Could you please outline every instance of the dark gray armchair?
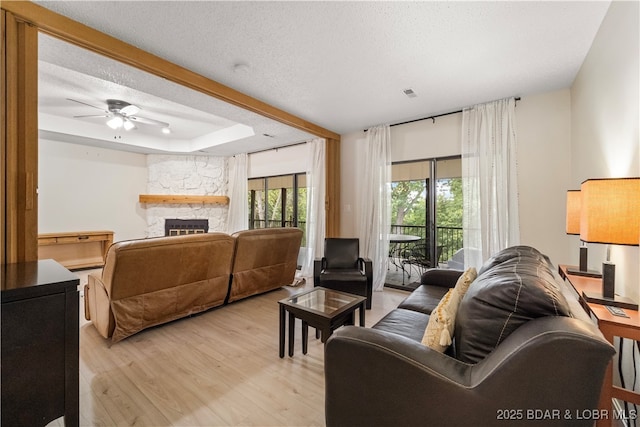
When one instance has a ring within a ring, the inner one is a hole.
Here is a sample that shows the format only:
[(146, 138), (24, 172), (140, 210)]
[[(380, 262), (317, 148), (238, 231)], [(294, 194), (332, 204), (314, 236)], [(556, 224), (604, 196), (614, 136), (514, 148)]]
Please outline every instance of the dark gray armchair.
[(324, 258), (314, 260), (314, 286), (320, 286), (338, 291), (349, 293), (366, 297), (366, 308), (371, 309), (372, 293), (372, 260), (359, 257), (359, 238), (325, 238), (325, 245)]

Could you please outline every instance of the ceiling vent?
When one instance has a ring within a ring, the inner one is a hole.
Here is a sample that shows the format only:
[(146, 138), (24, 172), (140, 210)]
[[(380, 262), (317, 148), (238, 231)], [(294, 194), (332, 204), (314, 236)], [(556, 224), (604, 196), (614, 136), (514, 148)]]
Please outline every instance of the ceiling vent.
[(403, 90), (403, 91), (406, 96), (410, 98), (414, 98), (418, 96), (416, 94), (411, 88)]

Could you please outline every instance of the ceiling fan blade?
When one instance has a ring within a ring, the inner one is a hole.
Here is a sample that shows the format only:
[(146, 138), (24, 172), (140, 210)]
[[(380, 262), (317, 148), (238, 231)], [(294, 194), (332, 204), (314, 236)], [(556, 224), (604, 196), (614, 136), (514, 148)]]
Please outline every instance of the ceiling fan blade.
[(169, 127), (169, 124), (164, 122), (152, 119), (136, 116), (127, 116), (127, 118), (135, 122), (156, 126)]
[(100, 118), (111, 117), (111, 115), (110, 114), (107, 114), (103, 115), (84, 115), (72, 116), (75, 118)]
[(130, 104), (120, 109), (120, 113), (126, 116), (130, 116), (134, 115), (140, 111), (140, 107)]
[(93, 108), (98, 109), (106, 113), (109, 113), (109, 111), (104, 109), (104, 108), (93, 106), (95, 105), (88, 104), (84, 102), (76, 100), (70, 98), (66, 98), (67, 100), (88, 106)]

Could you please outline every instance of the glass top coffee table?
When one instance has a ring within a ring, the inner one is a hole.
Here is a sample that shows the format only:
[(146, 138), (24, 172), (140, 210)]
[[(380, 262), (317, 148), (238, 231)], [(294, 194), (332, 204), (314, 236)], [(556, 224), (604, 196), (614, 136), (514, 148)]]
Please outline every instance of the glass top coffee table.
[(321, 335), (321, 340), (324, 344), (334, 330), (341, 326), (355, 323), (355, 310), (359, 308), (359, 326), (365, 326), (365, 308), (366, 298), (359, 296), (327, 289), (321, 287), (317, 287), (311, 290), (280, 300), (279, 305), (280, 330), (279, 335), (279, 357), (284, 358), (286, 312), (289, 312), (289, 356), (293, 357), (295, 332), (295, 317), (302, 320), (302, 336), (303, 354), (307, 354), (308, 332), (308, 326), (314, 327)]

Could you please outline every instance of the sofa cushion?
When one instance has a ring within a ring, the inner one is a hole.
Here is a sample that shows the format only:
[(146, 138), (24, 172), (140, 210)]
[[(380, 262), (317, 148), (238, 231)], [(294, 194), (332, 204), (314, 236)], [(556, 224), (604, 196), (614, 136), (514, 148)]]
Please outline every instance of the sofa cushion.
[(547, 259), (533, 248), (523, 247), (513, 247), (498, 254), (488, 261), (489, 267), (481, 269), (481, 273), (469, 289), (459, 306), (455, 328), (455, 348), (458, 359), (468, 363), (476, 363), (481, 360), (494, 349), (512, 332), (531, 319), (547, 316), (570, 316), (570, 308), (556, 281)]
[(440, 352), (444, 352), (452, 343), (452, 337), (454, 330), (456, 315), (460, 302), (466, 293), (470, 285), (477, 276), (476, 269), (472, 267), (464, 272), (458, 280), (455, 287), (449, 290), (432, 313), (422, 339), (422, 344)]
[(430, 314), (436, 308), (438, 304), (450, 288), (437, 286), (426, 285), (422, 285), (417, 288), (403, 301), (399, 304), (398, 308), (416, 311), (426, 314)]
[(397, 308), (389, 313), (373, 326), (373, 329), (380, 330), (403, 336), (419, 343), (422, 339), (424, 331), (429, 321), (429, 315), (414, 311)]

